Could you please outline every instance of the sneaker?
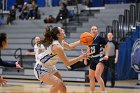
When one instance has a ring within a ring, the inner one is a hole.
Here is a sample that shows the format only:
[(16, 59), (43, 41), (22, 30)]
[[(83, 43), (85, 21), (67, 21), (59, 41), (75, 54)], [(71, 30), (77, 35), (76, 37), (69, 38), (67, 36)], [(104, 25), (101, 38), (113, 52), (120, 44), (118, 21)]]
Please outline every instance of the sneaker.
[(33, 18), (29, 17), (29, 21), (30, 20)]
[(33, 21), (35, 18), (36, 17), (32, 17)]

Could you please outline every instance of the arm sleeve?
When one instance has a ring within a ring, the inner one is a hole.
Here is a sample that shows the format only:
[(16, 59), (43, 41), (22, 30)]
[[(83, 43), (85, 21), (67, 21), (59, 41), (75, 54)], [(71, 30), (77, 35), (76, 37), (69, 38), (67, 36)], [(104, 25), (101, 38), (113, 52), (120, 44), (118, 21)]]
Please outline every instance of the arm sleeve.
[(1, 57), (0, 60), (0, 66), (9, 67), (16, 67), (16, 66), (15, 62), (10, 62), (2, 61)]
[(107, 43), (107, 40), (105, 38), (101, 37), (101, 43), (103, 46), (104, 48)]
[(115, 49), (118, 49), (119, 47), (118, 43), (115, 41), (113, 41), (114, 45), (115, 45)]

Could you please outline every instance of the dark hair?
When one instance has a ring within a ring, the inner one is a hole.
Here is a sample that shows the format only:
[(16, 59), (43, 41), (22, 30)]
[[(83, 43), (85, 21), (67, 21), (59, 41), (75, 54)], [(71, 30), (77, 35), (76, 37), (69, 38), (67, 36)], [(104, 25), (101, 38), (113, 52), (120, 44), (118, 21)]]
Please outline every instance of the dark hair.
[(0, 33), (0, 49), (4, 48), (3, 47), (2, 42), (6, 42), (7, 37), (6, 33)]
[(44, 36), (44, 40), (43, 40), (46, 44), (48, 46), (52, 44), (53, 40), (58, 40), (57, 34), (59, 34), (59, 30), (58, 27), (51, 28), (49, 25), (47, 28), (46, 26), (46, 30)]
[(62, 4), (65, 9), (67, 6), (67, 4), (63, 2), (60, 4)]

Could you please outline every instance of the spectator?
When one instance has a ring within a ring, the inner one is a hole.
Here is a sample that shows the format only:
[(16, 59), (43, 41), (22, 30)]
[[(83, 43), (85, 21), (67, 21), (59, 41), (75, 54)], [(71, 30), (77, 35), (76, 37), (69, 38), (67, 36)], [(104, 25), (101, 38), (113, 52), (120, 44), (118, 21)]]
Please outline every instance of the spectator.
[(38, 6), (35, 1), (32, 1), (32, 3), (29, 13), (28, 17), (29, 15), (29, 19), (36, 19), (38, 14)]
[(64, 3), (67, 5), (68, 4), (68, 0), (60, 0), (59, 3), (59, 4)]
[(18, 8), (20, 13), (24, 4), (24, 0), (16, 0), (15, 3), (16, 1), (15, 6), (15, 7), (17, 10)]
[(28, 0), (28, 4), (32, 4), (33, 1), (36, 3), (37, 3), (37, 0), (32, 0)]
[(25, 2), (22, 9), (21, 14), (19, 17), (21, 19), (28, 19), (29, 7), (27, 4), (27, 2)]
[(9, 14), (7, 18), (7, 24), (11, 23), (12, 25), (12, 23), (16, 18), (16, 11), (15, 6), (12, 6), (12, 9), (11, 9)]
[(51, 15), (50, 15), (44, 19), (44, 23), (56, 23), (56, 19)]
[(114, 87), (115, 83), (115, 64), (117, 63), (118, 59), (118, 43), (114, 40), (113, 39), (113, 35), (111, 32), (107, 34), (108, 42), (109, 47), (110, 45), (110, 50), (108, 54), (109, 58), (107, 61), (108, 65), (108, 66), (105, 67), (104, 70), (103, 78), (105, 86), (106, 86), (107, 80), (108, 67), (109, 69), (110, 67), (111, 75), (111, 87)]
[(67, 6), (64, 2), (60, 4), (61, 9), (60, 9), (58, 14), (56, 18), (57, 23), (58, 22), (63, 20), (67, 18), (68, 18), (68, 12), (69, 14), (67, 7)]

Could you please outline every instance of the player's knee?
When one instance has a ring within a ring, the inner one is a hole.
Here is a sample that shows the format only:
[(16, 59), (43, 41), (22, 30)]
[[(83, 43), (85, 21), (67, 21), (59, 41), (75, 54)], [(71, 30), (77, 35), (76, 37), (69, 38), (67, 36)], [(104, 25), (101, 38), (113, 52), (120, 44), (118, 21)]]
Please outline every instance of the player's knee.
[(60, 89), (63, 90), (66, 90), (66, 87), (63, 82), (59, 82), (55, 85)]
[(98, 81), (101, 77), (99, 74), (95, 73), (95, 77)]
[(89, 78), (90, 80), (94, 80), (94, 75), (89, 74)]
[(63, 84), (62, 83), (60, 89), (64, 91), (66, 91), (66, 86)]

